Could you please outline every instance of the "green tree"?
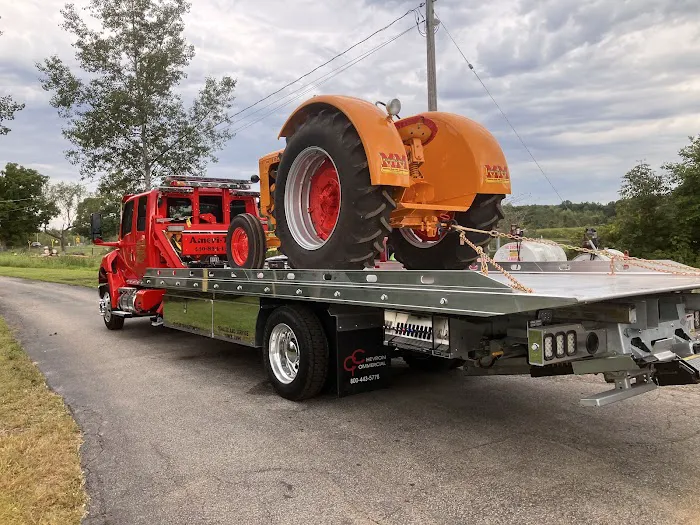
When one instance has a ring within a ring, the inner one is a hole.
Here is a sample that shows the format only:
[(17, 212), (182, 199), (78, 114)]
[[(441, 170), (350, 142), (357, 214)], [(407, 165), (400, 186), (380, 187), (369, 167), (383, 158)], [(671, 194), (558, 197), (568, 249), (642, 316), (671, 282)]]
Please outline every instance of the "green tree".
[(674, 250), (678, 255), (680, 261), (689, 264), (700, 265), (700, 135), (695, 137), (689, 137), (690, 143), (679, 151), (680, 162), (667, 163), (663, 166), (675, 186), (671, 193), (671, 203), (675, 212), (671, 241)]
[(676, 213), (671, 200), (672, 181), (667, 173), (658, 173), (646, 162), (641, 162), (623, 176), (620, 192), (621, 200), (617, 202), (615, 223), (611, 231), (612, 240), (616, 248), (629, 250), (631, 256), (655, 259), (673, 257), (677, 255), (671, 244)]
[(78, 204), (73, 229), (75, 233), (88, 239), (91, 234), (91, 213), (102, 213), (102, 230), (104, 239), (113, 239), (117, 237), (120, 219), (120, 205), (118, 201), (101, 196), (89, 196)]
[[(26, 106), (23, 103), (21, 104), (14, 101), (11, 96), (8, 95), (0, 97), (0, 135), (6, 135), (10, 130), (8, 127), (2, 124), (4, 121), (13, 120), (15, 113), (21, 110)], [(3, 34), (0, 30), (0, 36)]]
[(51, 103), (67, 122), (62, 132), (74, 147), (66, 153), (68, 160), (79, 167), (83, 178), (101, 177), (100, 191), (113, 191), (123, 194), (152, 187), (159, 178), (172, 174), (202, 174), (208, 162), (217, 160), (214, 155), (232, 135), (229, 126), (235, 80), (227, 76), (220, 79), (206, 78), (204, 85), (188, 109), (175, 89), (186, 76), (184, 69), (194, 56), (194, 49), (183, 38), (183, 15), (189, 11), (190, 4), (184, 0), (92, 0), (87, 10), (101, 28), (96, 30), (82, 19), (71, 3), (61, 11), (64, 18), (62, 28), (75, 36), (76, 58), (83, 75), (74, 72), (57, 56), (52, 56), (37, 65), (42, 74), (42, 88), (53, 93)]
[(24, 167), (14, 163), (8, 163), (0, 173), (0, 243), (5, 245), (18, 246), (25, 246), (34, 234), (58, 213), (57, 207), (45, 197), (45, 192), (49, 179), (35, 170)]
[(56, 239), (60, 242), (61, 251), (65, 253), (67, 233), (73, 229), (77, 213), (78, 206), (86, 192), (84, 187), (78, 183), (73, 183), (59, 182), (49, 186), (47, 192), (47, 197), (58, 209), (56, 216), (60, 224), (58, 228), (45, 228), (44, 232)]

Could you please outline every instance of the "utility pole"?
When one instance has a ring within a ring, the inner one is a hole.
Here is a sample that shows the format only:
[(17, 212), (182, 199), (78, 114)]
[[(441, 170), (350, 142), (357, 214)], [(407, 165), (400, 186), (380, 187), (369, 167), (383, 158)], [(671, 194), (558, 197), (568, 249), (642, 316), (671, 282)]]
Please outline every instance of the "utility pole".
[(435, 31), (434, 4), (435, 0), (426, 0), (426, 28), (427, 50), (427, 70), (428, 92), (428, 111), (437, 111), (436, 67), (435, 56)]

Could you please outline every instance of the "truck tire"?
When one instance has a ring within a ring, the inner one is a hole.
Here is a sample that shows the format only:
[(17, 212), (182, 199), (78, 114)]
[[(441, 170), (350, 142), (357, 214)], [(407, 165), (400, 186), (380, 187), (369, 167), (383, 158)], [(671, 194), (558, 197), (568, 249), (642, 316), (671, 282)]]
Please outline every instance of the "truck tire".
[(109, 292), (105, 292), (102, 297), (102, 301), (104, 301), (103, 320), (106, 327), (110, 330), (119, 330), (123, 328), (125, 319), (120, 316), (114, 315), (113, 310), (111, 304), (111, 297)]
[(383, 240), (391, 230), (389, 217), (396, 205), (387, 187), (372, 185), (365, 150), (357, 132), (346, 116), (337, 111), (325, 109), (308, 118), (289, 139), (281, 158), (274, 189), (274, 214), (277, 225), (276, 234), (281, 243), (280, 250), (287, 256), (290, 266), (298, 268), (334, 269), (358, 269), (373, 265), (375, 257), (383, 248)]
[(442, 372), (451, 370), (463, 365), (465, 360), (459, 359), (451, 359), (434, 356), (424, 355), (406, 352), (408, 353), (404, 353), (403, 358), (407, 365), (412, 369), (428, 372)]
[(266, 323), (264, 333), (263, 358), (265, 369), (275, 391), (281, 396), (289, 400), (298, 401), (313, 397), (319, 393), (324, 385), (328, 374), (329, 358), (328, 343), (320, 321), (314, 313), (304, 306), (280, 306), (269, 315)]
[[(441, 270), (459, 270), (468, 268), (469, 264), (477, 259), (478, 255), (474, 249), (468, 245), (460, 245), (460, 235), (454, 231), (449, 231), (437, 239), (428, 239), (409, 228), (396, 229), (390, 234), (389, 241), (395, 253), (395, 258), (403, 264), (407, 269), (422, 270), (432, 269)], [(467, 211), (455, 213), (454, 219), (459, 225), (488, 231), (494, 229), (503, 217), (501, 205), (504, 195), (478, 194)], [(467, 232), (467, 238), (477, 246), (486, 246), (492, 238), (487, 234), (472, 232)]]
[(243, 213), (238, 215), (230, 222), (226, 239), (226, 247), (228, 263), (233, 268), (262, 268), (265, 260), (266, 248), (265, 234), (261, 223), (259, 219), (253, 215), (248, 213)]

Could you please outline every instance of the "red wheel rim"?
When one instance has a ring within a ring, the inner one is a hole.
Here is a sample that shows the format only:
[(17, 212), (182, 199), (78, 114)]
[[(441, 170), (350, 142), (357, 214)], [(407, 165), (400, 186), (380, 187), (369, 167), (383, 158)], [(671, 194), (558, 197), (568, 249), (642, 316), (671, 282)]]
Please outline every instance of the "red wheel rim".
[(231, 242), (231, 254), (234, 261), (237, 265), (242, 267), (245, 263), (248, 257), (249, 249), (249, 241), (248, 236), (243, 227), (237, 227), (233, 232)]
[(338, 175), (330, 159), (326, 159), (319, 167), (313, 175), (310, 182), (309, 197), (309, 213), (313, 227), (320, 239), (326, 241), (335, 228), (339, 214), (341, 195)]

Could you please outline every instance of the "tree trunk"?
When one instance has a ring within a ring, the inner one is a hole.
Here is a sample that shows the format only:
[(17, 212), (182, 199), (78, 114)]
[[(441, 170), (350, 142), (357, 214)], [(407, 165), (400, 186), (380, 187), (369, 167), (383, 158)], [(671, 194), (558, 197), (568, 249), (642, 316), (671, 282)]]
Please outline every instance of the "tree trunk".
[(64, 253), (66, 252), (66, 247), (65, 236), (66, 230), (62, 230), (61, 233), (60, 238), (60, 242), (61, 252)]
[(142, 156), (144, 175), (144, 179), (145, 191), (149, 191), (151, 188), (151, 172), (150, 159), (148, 154), (146, 134), (146, 124), (142, 122), (141, 129), (142, 151)]

